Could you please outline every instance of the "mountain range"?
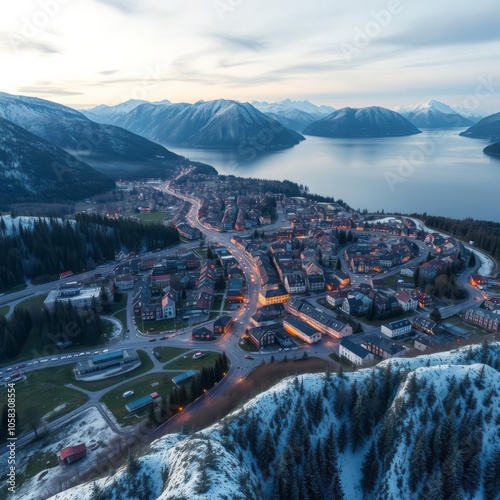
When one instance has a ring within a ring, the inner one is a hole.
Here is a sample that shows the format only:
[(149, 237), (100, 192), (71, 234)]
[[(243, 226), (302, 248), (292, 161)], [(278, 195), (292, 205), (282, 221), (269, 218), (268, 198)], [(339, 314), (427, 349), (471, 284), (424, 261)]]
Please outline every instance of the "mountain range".
[(273, 103), (255, 101), (251, 103), (255, 108), (264, 113), (268, 116), (280, 122), (286, 127), (296, 131), (301, 132), (309, 125), (335, 111), (334, 108), (325, 105), (317, 106), (306, 100), (300, 101), (294, 101), (287, 99), (279, 102)]
[(435, 100), (430, 101), (412, 106), (395, 108), (396, 111), (408, 120), (414, 125), (419, 128), (429, 128), (433, 129), (463, 127), (468, 127), (473, 125), (473, 121), (459, 114), (446, 104)]
[(116, 184), (112, 180), (60, 148), (36, 136), (19, 126), (0, 117), (0, 203), (4, 209), (12, 203), (33, 202), (52, 202), (75, 201), (113, 188)]
[(406, 119), (396, 112), (382, 107), (373, 106), (365, 108), (343, 108), (333, 112), (327, 116), (311, 124), (304, 129), (304, 134), (314, 136), (337, 138), (358, 138), (381, 137), (391, 137), (411, 135), (420, 133), (420, 131)]
[(299, 499), (303, 500), (371, 498), (375, 500), (431, 498), (496, 500), (500, 489), (500, 344), (494, 343), (425, 356), (387, 360), (376, 367), (343, 374), (312, 374), (287, 378), (210, 427), (191, 434), (169, 434), (153, 442), (142, 457), (130, 461), (110, 477), (100, 478), (55, 495), (52, 499), (88, 500), (97, 498), (202, 499)]
[(250, 104), (229, 100), (220, 99), (212, 101), (200, 101), (194, 104), (162, 102), (158, 103), (144, 103), (136, 106), (127, 113), (117, 114), (116, 109), (111, 116), (109, 109), (93, 109), (86, 112), (88, 116), (94, 116), (102, 120), (110, 120), (119, 125), (154, 142), (171, 146), (227, 148), (232, 149), (244, 148), (256, 144), (259, 150), (288, 148), (297, 144), (305, 138), (293, 130), (288, 129), (276, 120), (260, 112)]
[(137, 178), (165, 176), (179, 165), (187, 162), (184, 158), (159, 145), (119, 127), (93, 122), (81, 113), (71, 108), (43, 99), (0, 93), (0, 116), (8, 120), (73, 155), (103, 173), (113, 178)]

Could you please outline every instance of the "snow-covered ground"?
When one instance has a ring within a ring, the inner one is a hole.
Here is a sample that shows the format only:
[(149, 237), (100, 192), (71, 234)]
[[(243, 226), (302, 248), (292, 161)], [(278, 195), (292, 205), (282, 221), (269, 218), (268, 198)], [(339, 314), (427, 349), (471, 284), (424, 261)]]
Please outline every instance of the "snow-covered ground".
[(80, 443), (85, 443), (87, 447), (87, 457), (67, 469), (59, 465), (41, 472), (20, 487), (16, 494), (16, 498), (21, 498), (25, 500), (39, 500), (48, 496), (54, 491), (53, 486), (63, 483), (66, 477), (73, 477), (77, 468), (86, 466), (94, 459), (98, 452), (110, 442), (115, 436), (100, 413), (94, 406), (75, 416), (68, 422), (51, 431), (45, 438), (30, 445), (17, 449), (16, 458), (17, 474), (23, 473), (30, 459), (38, 455), (47, 454), (55, 456), (58, 451), (66, 447), (76, 445)]
[[(100, 489), (114, 500), (133, 500), (141, 497), (136, 493), (138, 485), (147, 498), (162, 500), (178, 498), (221, 500), (236, 499), (264, 499), (273, 497), (273, 475), (266, 478), (259, 470), (258, 457), (251, 450), (247, 428), (252, 420), (258, 422), (256, 441), (261, 444), (265, 426), (273, 429), (276, 457), (270, 464), (274, 474), (279, 467), (279, 458), (294, 432), (294, 419), (300, 411), (306, 411), (308, 397), (322, 394), (323, 406), (321, 424), (312, 426), (308, 414), (303, 414), (303, 425), (307, 426), (311, 449), (327, 437), (330, 424), (337, 429), (350, 417), (345, 412), (338, 416), (334, 409), (334, 402), (341, 392), (352, 393), (353, 386), (360, 388), (368, 387), (374, 374), (380, 384), (386, 374), (383, 370), (390, 364), (393, 373), (403, 374), (386, 414), (392, 414), (396, 436), (394, 440), (394, 453), (383, 476), (379, 477), (376, 498), (409, 500), (413, 498), (408, 489), (411, 452), (415, 446), (417, 430), (427, 427), (429, 433), (435, 425), (431, 420), (422, 418), (422, 412), (439, 411), (442, 416), (446, 397), (450, 394), (450, 383), (465, 384), (466, 392), (479, 403), (477, 407), (492, 414), (482, 426), (481, 468), (485, 465), (498, 441), (500, 414), (500, 373), (490, 366), (478, 363), (484, 354), (482, 345), (413, 358), (398, 358), (384, 362), (374, 369), (365, 369), (339, 376), (333, 375), (327, 380), (323, 374), (313, 374), (285, 379), (226, 417), (222, 421), (192, 435), (169, 435), (155, 441), (144, 456), (140, 457), (132, 474), (125, 465), (113, 476), (73, 488), (53, 497), (57, 499), (91, 500)], [(345, 499), (363, 498), (360, 487), (362, 463), (370, 443), (378, 438), (380, 423), (365, 440), (353, 451), (350, 445), (338, 456)], [(405, 406), (411, 394), (410, 381), (414, 375), (420, 388), (418, 404)], [(465, 397), (458, 392), (453, 402), (458, 421), (465, 413)], [(491, 345), (487, 352), (497, 360), (500, 356), (500, 343)], [(427, 403), (427, 396), (430, 385), (436, 391), (435, 403)], [(483, 494), (481, 485), (471, 499), (480, 500)], [(477, 381), (483, 376), (483, 388)], [(409, 429), (410, 437), (402, 437)]]
[[(50, 222), (50, 219), (45, 217), (21, 216), (12, 217), (11, 215), (2, 215), (0, 219), (4, 221), (6, 226), (6, 231), (3, 233), (0, 230), (0, 234), (3, 234), (6, 236), (10, 236), (13, 234), (13, 230), (17, 232), (20, 226), (24, 230), (30, 231), (33, 229), (34, 223), (40, 221), (38, 220), (43, 220), (48, 223)], [(58, 219), (51, 219), (61, 223), (66, 222), (62, 219), (56, 218)], [(74, 224), (75, 220), (70, 223)]]

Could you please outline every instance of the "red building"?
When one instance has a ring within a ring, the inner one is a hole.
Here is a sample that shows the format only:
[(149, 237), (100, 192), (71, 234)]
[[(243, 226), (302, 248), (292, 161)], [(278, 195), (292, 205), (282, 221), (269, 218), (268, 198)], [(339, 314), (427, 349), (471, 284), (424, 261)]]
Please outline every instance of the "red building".
[(85, 457), (86, 455), (86, 447), (85, 443), (81, 443), (75, 446), (69, 447), (63, 449), (58, 452), (58, 457), (60, 461), (66, 464), (70, 464), (76, 461)]

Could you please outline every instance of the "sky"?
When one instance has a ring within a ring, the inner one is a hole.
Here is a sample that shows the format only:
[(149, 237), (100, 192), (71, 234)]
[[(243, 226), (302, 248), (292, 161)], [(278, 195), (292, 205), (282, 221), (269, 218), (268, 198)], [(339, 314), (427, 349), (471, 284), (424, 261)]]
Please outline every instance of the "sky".
[(336, 108), (378, 105), (391, 108), (434, 99), (492, 113), (500, 111), (500, 31), (498, 24), (500, 5), (492, 0), (459, 1), (401, 0), (311, 0), (307, 2), (291, 0), (24, 0), (16, 2), (3, 2), (0, 14), (0, 91), (44, 98), (77, 108), (87, 108), (102, 104), (114, 105), (132, 99), (155, 101), (165, 99), (175, 102), (192, 102), (222, 98), (249, 101), (309, 100), (317, 104), (327, 104)]

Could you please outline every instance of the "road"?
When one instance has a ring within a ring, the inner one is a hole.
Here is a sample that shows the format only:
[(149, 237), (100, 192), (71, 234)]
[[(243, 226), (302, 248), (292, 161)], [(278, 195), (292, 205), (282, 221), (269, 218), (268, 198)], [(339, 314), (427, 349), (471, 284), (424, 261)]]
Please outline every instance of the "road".
[[(247, 284), (247, 303), (237, 311), (231, 314), (234, 318), (234, 323), (229, 332), (215, 342), (192, 341), (189, 334), (192, 328), (186, 328), (168, 335), (168, 340), (157, 340), (165, 334), (147, 335), (140, 331), (134, 321), (131, 305), (131, 293), (128, 293), (127, 314), (128, 332), (122, 332), (121, 340), (113, 344), (112, 348), (124, 348), (142, 349), (148, 352), (156, 346), (162, 345), (185, 348), (196, 350), (207, 349), (220, 352), (225, 351), (231, 363), (231, 367), (225, 378), (205, 395), (174, 417), (170, 424), (166, 423), (154, 432), (157, 437), (192, 414), (209, 405), (216, 404), (218, 398), (234, 384), (243, 379), (263, 360), (270, 361), (271, 355), (278, 361), (286, 355), (302, 355), (302, 351), (282, 352), (276, 350), (257, 353), (254, 360), (245, 358), (245, 353), (238, 344), (259, 304), (258, 298), (260, 283), (258, 268), (250, 256), (231, 242), (232, 233), (222, 233), (206, 227), (198, 220), (199, 200), (173, 190), (166, 184), (163, 190), (193, 204), (186, 218), (191, 225), (202, 231), (208, 241), (213, 241), (225, 246), (239, 262)], [(85, 359), (103, 351), (96, 348), (72, 355), (43, 357), (29, 361), (21, 369), (27, 373), (49, 366), (59, 366), (75, 363), (75, 359)], [(482, 297), (483, 293), (468, 284), (468, 276), (480, 266), (479, 262), (475, 268), (466, 270), (459, 278), (460, 284), (468, 287), (471, 297), (460, 304), (452, 304), (441, 309), (443, 317), (454, 315), (462, 309), (476, 302), (475, 297)], [(12, 309), (15, 304), (34, 294), (48, 293), (54, 286), (54, 282), (37, 286), (29, 285), (28, 289), (3, 296), (0, 305), (9, 304)], [(338, 346), (338, 340), (325, 336), (320, 344), (302, 346), (310, 356), (316, 356), (331, 361), (329, 356)], [(90, 406), (99, 406), (99, 399), (106, 393), (124, 382), (119, 383), (98, 392), (82, 391), (89, 395), (89, 400), (84, 407), (51, 423), (55, 427), (76, 413)], [(94, 277), (96, 273), (105, 274), (112, 271), (117, 267), (117, 263), (110, 263), (93, 270), (61, 280), (60, 284)], [(370, 281), (372, 273), (367, 277), (351, 272), (341, 253), (342, 268), (349, 274), (352, 283), (359, 284)], [(426, 260), (429, 250), (426, 243), (415, 241), (421, 251), (417, 262)], [(402, 267), (415, 265), (415, 258), (408, 263), (397, 267), (383, 273), (385, 277), (398, 273)], [(267, 230), (287, 225), (284, 217), (278, 214), (278, 220), (272, 226), (265, 226)], [(154, 367), (147, 373), (162, 370), (164, 363), (152, 356)], [(380, 329), (365, 325), (365, 334), (372, 333)], [(153, 253), (159, 255), (175, 253), (178, 249)], [(191, 249), (199, 245), (199, 241), (183, 245)], [(19, 362), (9, 368), (16, 370)], [(7, 376), (6, 367), (0, 369)], [(142, 374), (129, 380), (131, 381), (146, 374)], [(156, 342), (150, 342), (151, 338), (157, 338)], [(487, 255), (483, 253), (483, 257), (491, 260)], [(213, 320), (205, 323), (211, 324)]]

